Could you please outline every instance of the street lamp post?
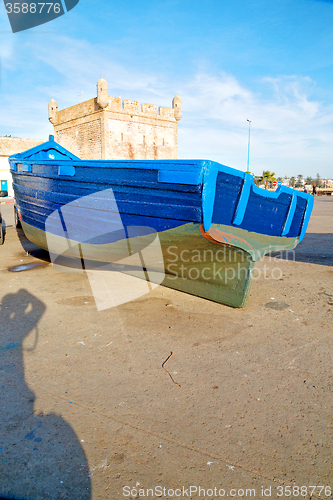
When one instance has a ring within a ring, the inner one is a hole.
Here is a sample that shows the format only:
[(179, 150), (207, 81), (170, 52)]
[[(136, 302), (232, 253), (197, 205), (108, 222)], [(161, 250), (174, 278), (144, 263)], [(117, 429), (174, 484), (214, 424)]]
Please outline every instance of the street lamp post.
[(249, 127), (248, 144), (248, 152), (247, 167), (247, 171), (249, 174), (249, 162), (250, 146), (250, 125), (252, 121), (248, 119), (247, 120), (249, 123)]

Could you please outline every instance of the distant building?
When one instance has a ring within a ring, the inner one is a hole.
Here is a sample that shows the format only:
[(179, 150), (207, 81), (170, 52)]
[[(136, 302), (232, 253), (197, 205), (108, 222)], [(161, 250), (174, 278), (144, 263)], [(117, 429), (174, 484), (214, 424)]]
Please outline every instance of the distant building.
[(52, 98), (49, 104), (49, 119), (54, 127), (55, 140), (60, 144), (82, 159), (177, 159), (177, 125), (182, 116), (182, 101), (176, 94), (172, 102), (172, 108), (161, 107), (151, 104), (143, 104), (139, 102), (126, 100), (122, 102), (120, 98), (108, 96), (108, 84), (103, 77), (97, 82), (97, 97), (59, 111), (56, 101)]
[(333, 180), (331, 179), (324, 179), (326, 180), (322, 180), (322, 182), (321, 187), (326, 188), (333, 188)]
[(13, 154), (22, 152), (26, 150), (34, 147), (46, 141), (44, 140), (28, 139), (24, 139), (13, 137), (0, 137), (0, 172), (1, 190), (7, 190), (10, 197), (14, 195), (12, 185), (12, 181), (10, 172), (9, 167), (8, 157)]

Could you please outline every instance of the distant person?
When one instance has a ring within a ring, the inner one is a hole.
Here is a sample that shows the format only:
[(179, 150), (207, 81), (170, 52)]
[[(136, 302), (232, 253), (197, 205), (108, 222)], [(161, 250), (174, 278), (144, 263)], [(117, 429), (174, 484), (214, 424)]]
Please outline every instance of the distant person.
[(307, 193), (308, 191), (307, 192), (307, 187), (305, 184), (303, 191), (305, 192), (303, 193)]
[(317, 193), (317, 188), (314, 184), (313, 186), (312, 193), (314, 197)]

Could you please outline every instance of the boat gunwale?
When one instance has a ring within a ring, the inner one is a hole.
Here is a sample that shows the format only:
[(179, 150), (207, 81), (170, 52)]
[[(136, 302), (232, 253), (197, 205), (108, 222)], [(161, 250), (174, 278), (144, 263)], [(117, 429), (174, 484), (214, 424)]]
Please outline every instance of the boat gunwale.
[[(206, 175), (213, 170), (217, 173), (221, 172), (238, 177), (244, 180), (249, 173), (240, 171), (231, 167), (221, 164), (212, 160), (113, 160), (83, 160), (79, 159), (78, 161), (69, 159), (65, 160), (46, 159), (20, 158), (16, 155), (9, 156), (10, 163), (31, 164), (51, 166), (56, 166), (70, 164), (74, 167), (83, 168), (90, 168), (94, 167), (101, 168), (118, 168), (133, 169), (133, 164), (140, 170), (159, 170), (158, 165), (165, 167), (164, 171), (166, 167), (172, 164), (179, 167), (184, 167), (193, 166), (193, 172), (203, 169), (203, 183)], [(269, 191), (263, 188), (256, 186), (252, 177), (250, 186), (254, 193), (259, 195), (264, 198), (277, 199), (281, 193), (298, 196), (307, 200), (311, 199), (312, 195), (286, 186), (281, 185), (274, 191)], [(17, 174), (43, 175), (39, 173), (35, 174), (32, 172), (20, 172), (13, 169), (11, 164), (9, 169)], [(63, 175), (57, 175), (57, 178), (66, 178), (69, 176)], [(180, 173), (188, 170), (179, 168)], [(177, 173), (177, 169), (172, 171)], [(74, 175), (69, 178), (73, 179)], [(155, 168), (151, 168), (154, 164)], [(198, 185), (202, 183), (198, 181)]]
[[(273, 192), (256, 186), (252, 175), (248, 172), (244, 172), (211, 160), (195, 159), (175, 159), (147, 160), (143, 159), (123, 160), (85, 160), (77, 157), (55, 142), (53, 136), (49, 141), (23, 153), (14, 154), (9, 157), (10, 169), (14, 176), (24, 176), (43, 179), (43, 178), (82, 184), (91, 184), (91, 179), (85, 179), (84, 172), (79, 175), (74, 169), (74, 174), (60, 173), (60, 166), (70, 166), (75, 169), (99, 170), (97, 169), (141, 171), (152, 171), (157, 173), (157, 179), (153, 182), (131, 179), (130, 183), (133, 187), (140, 186), (144, 183), (146, 189), (170, 186), (174, 191), (178, 191), (177, 186), (198, 186), (201, 190), (202, 221), (205, 231), (208, 231), (212, 223), (212, 218), (216, 200), (216, 192), (219, 173), (237, 178), (243, 181), (234, 187), (239, 194), (233, 219), (232, 226), (238, 226), (242, 223), (251, 195), (257, 196), (261, 199), (274, 204), (279, 204), (281, 195), (286, 194), (289, 198), (289, 206), (286, 218), (282, 227), (280, 236), (285, 236), (288, 231), (294, 215), (297, 198), (306, 200), (303, 217), (300, 227), (299, 237), (301, 242), (304, 236), (310, 217), (313, 204), (313, 197), (309, 194), (281, 185)], [(57, 151), (66, 158), (33, 158), (40, 153), (46, 153), (52, 151)], [(58, 167), (58, 173), (33, 172), (33, 166), (45, 166), (45, 171), (49, 167)], [(110, 179), (109, 185), (127, 185), (128, 179)], [(105, 179), (94, 178), (94, 184), (105, 183)], [(18, 165), (29, 165), (25, 171), (18, 171)], [(188, 180), (185, 174), (189, 175)], [(284, 200), (283, 205), (287, 205)]]

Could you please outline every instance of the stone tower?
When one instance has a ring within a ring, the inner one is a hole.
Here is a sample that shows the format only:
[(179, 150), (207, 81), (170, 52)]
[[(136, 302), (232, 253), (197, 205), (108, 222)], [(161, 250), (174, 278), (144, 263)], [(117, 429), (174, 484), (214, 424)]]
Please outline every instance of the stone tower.
[(49, 120), (52, 124), (53, 123), (56, 121), (57, 111), (58, 113), (58, 107), (56, 101), (52, 98), (49, 102), (48, 107)]
[(97, 104), (103, 109), (107, 107), (109, 103), (108, 89), (108, 85), (106, 81), (102, 76), (101, 78), (97, 83)]
[(175, 119), (178, 121), (182, 118), (182, 102), (179, 96), (177, 94), (173, 99), (172, 104), (173, 106)]
[(57, 103), (53, 98), (49, 103), (49, 119), (54, 127), (55, 140), (76, 155), (83, 159), (177, 159), (177, 125), (182, 116), (182, 100), (176, 95), (173, 99), (171, 108), (161, 107), (151, 104), (142, 104), (136, 101), (124, 100), (108, 95), (108, 84), (102, 76), (97, 83), (97, 97), (62, 110), (58, 111)]

